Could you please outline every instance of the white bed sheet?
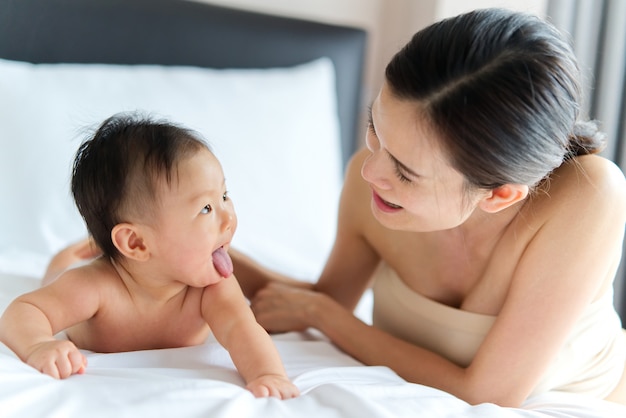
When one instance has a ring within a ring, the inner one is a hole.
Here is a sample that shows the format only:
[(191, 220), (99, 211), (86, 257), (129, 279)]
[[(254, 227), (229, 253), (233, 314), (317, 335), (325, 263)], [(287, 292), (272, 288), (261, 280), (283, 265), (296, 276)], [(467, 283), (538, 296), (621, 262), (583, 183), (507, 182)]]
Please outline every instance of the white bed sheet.
[[(278, 334), (273, 337), (289, 374), (303, 394), (299, 398), (283, 401), (271, 398), (256, 399), (246, 390), (227, 353), (212, 337), (203, 346), (109, 354), (86, 352), (89, 364), (86, 373), (60, 381), (41, 374), (20, 361), (6, 346), (0, 344), (0, 416), (5, 417), (168, 417), (325, 417), (367, 417), (546, 418), (611, 418), (626, 417), (626, 408), (606, 402), (568, 394), (550, 393), (531, 399), (521, 408), (504, 408), (491, 404), (472, 406), (444, 392), (421, 385), (407, 383), (386, 367), (367, 367), (343, 353), (316, 332)], [(18, 295), (37, 287), (39, 282), (34, 276), (0, 273), (0, 313)]]

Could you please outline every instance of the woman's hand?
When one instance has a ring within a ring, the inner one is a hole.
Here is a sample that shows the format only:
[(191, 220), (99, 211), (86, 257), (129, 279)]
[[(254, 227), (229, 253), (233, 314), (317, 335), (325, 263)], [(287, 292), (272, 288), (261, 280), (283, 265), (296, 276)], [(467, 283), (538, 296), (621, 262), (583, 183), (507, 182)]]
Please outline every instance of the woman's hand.
[(292, 331), (303, 331), (312, 325), (310, 318), (312, 318), (317, 305), (325, 295), (307, 288), (276, 282), (272, 282), (257, 292), (251, 302), (251, 306), (258, 322), (269, 332), (276, 333)]

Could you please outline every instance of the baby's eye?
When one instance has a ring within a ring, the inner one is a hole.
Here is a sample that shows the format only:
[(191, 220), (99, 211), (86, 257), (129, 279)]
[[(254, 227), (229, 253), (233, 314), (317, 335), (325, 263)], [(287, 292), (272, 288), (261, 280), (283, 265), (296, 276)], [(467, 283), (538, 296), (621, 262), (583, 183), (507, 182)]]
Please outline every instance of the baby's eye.
[(212, 206), (209, 204), (207, 204), (207, 205), (203, 207), (200, 213), (203, 214), (208, 214), (212, 212)]
[(226, 193), (225, 191), (222, 197), (224, 201), (227, 201), (229, 199), (228, 192), (227, 190)]

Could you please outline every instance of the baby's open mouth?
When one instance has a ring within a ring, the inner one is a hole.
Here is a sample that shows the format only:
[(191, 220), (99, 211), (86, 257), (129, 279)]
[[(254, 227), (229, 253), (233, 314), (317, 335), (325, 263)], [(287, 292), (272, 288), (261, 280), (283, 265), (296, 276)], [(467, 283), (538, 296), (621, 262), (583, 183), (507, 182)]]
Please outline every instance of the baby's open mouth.
[(213, 252), (212, 255), (213, 264), (215, 268), (221, 276), (225, 278), (230, 277), (233, 273), (233, 264), (231, 259), (226, 249), (222, 246)]

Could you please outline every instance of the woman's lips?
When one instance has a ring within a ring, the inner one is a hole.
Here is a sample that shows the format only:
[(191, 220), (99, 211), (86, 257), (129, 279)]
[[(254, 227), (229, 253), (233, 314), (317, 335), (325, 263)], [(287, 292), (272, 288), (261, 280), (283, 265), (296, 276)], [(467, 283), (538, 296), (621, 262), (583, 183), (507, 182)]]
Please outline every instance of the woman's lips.
[(402, 207), (391, 203), (386, 201), (379, 196), (375, 191), (372, 191), (373, 200), (376, 205), (376, 207), (380, 209), (382, 211), (387, 213), (391, 213), (399, 211), (403, 208)]

